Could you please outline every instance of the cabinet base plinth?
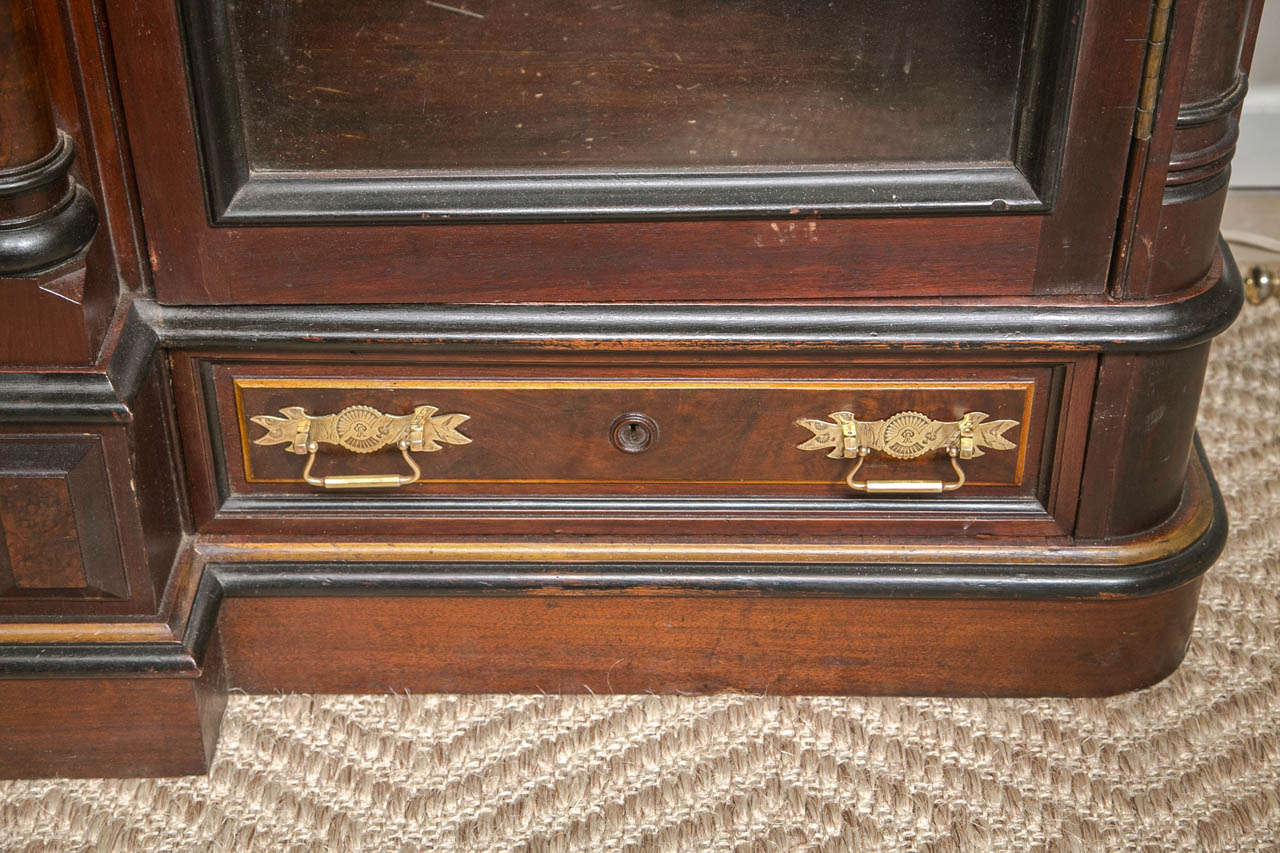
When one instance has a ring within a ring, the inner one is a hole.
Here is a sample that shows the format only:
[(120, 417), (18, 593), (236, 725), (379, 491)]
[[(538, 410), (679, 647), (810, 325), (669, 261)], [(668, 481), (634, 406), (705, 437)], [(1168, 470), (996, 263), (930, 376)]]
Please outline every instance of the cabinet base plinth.
[(252, 692), (753, 692), (773, 694), (1097, 696), (1137, 689), (1166, 677), (1182, 661), (1192, 629), (1202, 574), (1217, 557), (1226, 536), (1225, 511), (1202, 453), (1196, 452), (1178, 511), (1158, 528), (1123, 541), (1084, 543), (901, 543), (886, 551), (883, 543), (643, 543), (614, 543), (615, 559), (591, 558), (599, 543), (432, 543), (196, 541), (179, 584), (184, 615), (170, 641), (40, 643), (36, 626), (0, 626), (25, 642), (0, 641), (0, 777), (197, 774), (207, 769), (227, 688)]
[(191, 677), (98, 678), (0, 679), (0, 778), (155, 776), (181, 776), (208, 772), (226, 694)]

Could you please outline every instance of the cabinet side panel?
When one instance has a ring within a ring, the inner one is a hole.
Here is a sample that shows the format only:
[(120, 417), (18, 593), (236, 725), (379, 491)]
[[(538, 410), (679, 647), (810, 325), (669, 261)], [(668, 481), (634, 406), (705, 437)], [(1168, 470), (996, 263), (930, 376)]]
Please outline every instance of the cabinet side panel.
[(1086, 539), (1130, 535), (1153, 526), (1170, 515), (1178, 505), (1191, 453), (1196, 416), (1210, 345), (1206, 343), (1193, 348), (1167, 353), (1104, 356), (1101, 360), (1096, 399), (1086, 459), (1076, 535)]

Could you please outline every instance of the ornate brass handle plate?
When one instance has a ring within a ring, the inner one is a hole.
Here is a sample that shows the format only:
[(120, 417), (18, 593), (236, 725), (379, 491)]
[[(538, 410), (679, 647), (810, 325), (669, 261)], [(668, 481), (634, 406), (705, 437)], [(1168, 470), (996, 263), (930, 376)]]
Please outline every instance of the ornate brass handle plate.
[[(981, 412), (967, 412), (959, 421), (947, 422), (934, 420), (918, 412), (904, 411), (878, 421), (859, 421), (851, 411), (830, 413), (831, 422), (817, 419), (799, 419), (795, 423), (813, 432), (813, 437), (797, 446), (800, 450), (816, 450), (830, 448), (829, 458), (857, 460), (845, 479), (848, 486), (855, 491), (874, 493), (942, 493), (960, 489), (967, 480), (959, 461), (983, 455), (983, 449), (1006, 450), (1016, 448), (1015, 444), (1002, 436), (1019, 422), (1011, 420), (986, 420), (988, 415)], [(899, 459), (913, 459), (939, 450), (948, 457), (957, 477), (952, 483), (939, 480), (855, 480), (866, 458), (874, 450)]]
[[(251, 417), (250, 421), (267, 429), (267, 433), (253, 441), (259, 445), (285, 444), (287, 452), (309, 456), (301, 475), (309, 485), (329, 489), (400, 487), (418, 482), (422, 472), (410, 453), (440, 451), (445, 444), (464, 445), (472, 440), (459, 432), (457, 427), (471, 416), (464, 414), (436, 414), (438, 408), (427, 405), (416, 407), (410, 415), (388, 415), (368, 406), (354, 405), (333, 414), (312, 416), (299, 406), (284, 407), (279, 411), (284, 417), (261, 415)], [(354, 453), (369, 453), (393, 446), (399, 448), (411, 473), (384, 475), (342, 475), (319, 477), (311, 474), (320, 443), (336, 444)]]

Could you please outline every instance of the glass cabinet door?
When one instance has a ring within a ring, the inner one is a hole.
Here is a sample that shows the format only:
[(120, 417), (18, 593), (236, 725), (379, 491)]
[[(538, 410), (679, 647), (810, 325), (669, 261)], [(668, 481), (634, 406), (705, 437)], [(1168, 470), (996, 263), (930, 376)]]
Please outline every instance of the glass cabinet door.
[(1153, 0), (371, 0), (102, 0), (108, 11), (159, 299), (169, 302), (462, 302), (759, 301), (1090, 293), (1104, 290), (1131, 139)]
[(332, 218), (390, 219), (424, 214), (497, 219), (556, 215), (603, 217), (781, 213), (795, 207), (821, 212), (920, 209), (1041, 209), (1049, 188), (1038, 170), (1054, 115), (1056, 92), (1033, 90), (1065, 63), (1077, 34), (1065, 22), (1072, 3), (1048, 0), (656, 0), (458, 0), (451, 4), (413, 0), (191, 0), (185, 4), (206, 140), (222, 216), (243, 221), (297, 218), (287, 196), (304, 196)]

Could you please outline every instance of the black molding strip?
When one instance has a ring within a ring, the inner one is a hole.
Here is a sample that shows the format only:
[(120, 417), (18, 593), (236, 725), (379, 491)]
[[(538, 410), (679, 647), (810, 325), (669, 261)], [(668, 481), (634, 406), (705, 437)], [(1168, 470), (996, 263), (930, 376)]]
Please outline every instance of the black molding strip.
[(116, 388), (107, 374), (96, 372), (33, 373), (0, 373), (0, 422), (51, 423), (126, 422), (132, 417), (129, 408), (119, 397)]
[[(1225, 189), (1229, 184), (1231, 172), (1229, 157), (1225, 165), (1218, 171), (1203, 179), (1187, 183), (1168, 182), (1162, 194), (1162, 205), (1167, 206), (1186, 204), (1208, 198)], [(1176, 182), (1177, 178), (1176, 173), (1172, 173)]]
[(75, 147), (70, 135), (58, 129), (52, 150), (32, 162), (0, 171), (0, 200), (18, 198), (56, 184), (61, 184), (60, 198), (37, 212), (0, 217), (0, 277), (20, 277), (34, 275), (54, 268), (84, 251), (97, 231), (100, 218), (92, 195), (69, 174), (75, 157)]
[(1048, 350), (1118, 352), (1166, 351), (1192, 346), (1214, 337), (1233, 322), (1244, 301), (1239, 271), (1222, 241), (1223, 275), (1215, 284), (1189, 297), (1171, 302), (1058, 305), (861, 305), (819, 306), (784, 304), (775, 306), (687, 304), (202, 306), (163, 306), (141, 299), (130, 304), (118, 344), (104, 370), (0, 371), (0, 422), (55, 423), (120, 423), (131, 419), (129, 404), (149, 370), (157, 347), (289, 351), (454, 351), (544, 349), (663, 349), (728, 348), (769, 350), (784, 344), (789, 350), (970, 351)]
[(1223, 273), (1219, 281), (1187, 298), (1166, 302), (992, 305), (956, 304), (912, 305), (879, 304), (827, 306), (784, 304), (773, 306), (722, 304), (405, 305), (160, 306), (146, 302), (137, 307), (165, 345), (176, 348), (292, 351), (451, 350), (455, 351), (582, 348), (609, 349), (773, 348), (784, 344), (789, 350), (1063, 350), (1115, 352), (1165, 351), (1193, 346), (1210, 339), (1231, 325), (1243, 302), (1240, 275), (1222, 241)]
[(193, 655), (183, 643), (173, 642), (118, 643), (51, 643), (47, 644), (9, 643), (0, 644), (0, 678), (15, 678), (150, 677), (199, 676), (200, 670)]

